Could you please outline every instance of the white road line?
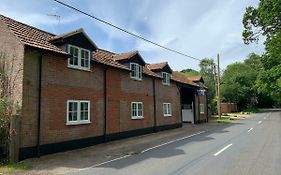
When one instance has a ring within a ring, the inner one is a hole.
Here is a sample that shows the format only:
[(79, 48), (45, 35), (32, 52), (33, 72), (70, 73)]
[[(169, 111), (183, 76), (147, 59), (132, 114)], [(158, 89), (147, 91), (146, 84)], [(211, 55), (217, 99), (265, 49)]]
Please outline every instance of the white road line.
[(259, 121), (258, 124), (261, 124), (262, 122), (263, 121)]
[(226, 146), (222, 149), (213, 155), (216, 156), (217, 156), (221, 153), (227, 149), (231, 146), (233, 145), (231, 144), (230, 144)]
[(206, 132), (207, 131), (202, 131), (197, 133), (184, 137), (174, 140), (161, 144), (150, 148), (146, 149), (142, 151), (141, 152), (141, 153), (145, 153), (146, 152), (160, 147), (166, 145), (176, 142), (187, 139), (188, 138), (201, 134)]
[(97, 167), (108, 163), (116, 161), (122, 159), (132, 156), (130, 155), (126, 155), (124, 156), (110, 160), (105, 162), (94, 165), (91, 167)]
[[(153, 149), (155, 149), (159, 147), (173, 143), (179, 141), (195, 136), (203, 133), (207, 131), (202, 131), (197, 133), (184, 137), (174, 140), (158, 145), (144, 150), (140, 152), (143, 153), (149, 151)], [(113, 162), (118, 160), (127, 158), (128, 157), (133, 156), (131, 155), (127, 155), (120, 157), (107, 161), (97, 164), (94, 165), (90, 167), (79, 169), (79, 171), (81, 171), (86, 170), (90, 168), (97, 167)]]
[(252, 128), (251, 128), (247, 131), (249, 132), (254, 129)]

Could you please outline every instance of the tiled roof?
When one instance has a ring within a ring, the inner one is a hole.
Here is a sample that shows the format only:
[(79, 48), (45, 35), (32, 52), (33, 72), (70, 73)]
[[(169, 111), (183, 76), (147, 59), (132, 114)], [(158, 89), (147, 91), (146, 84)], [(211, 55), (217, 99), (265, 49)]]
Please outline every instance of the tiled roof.
[(117, 54), (104, 50), (100, 49), (97, 49), (95, 53), (94, 51), (94, 58), (93, 56), (94, 61), (96, 61), (103, 64), (114, 67), (127, 70), (131, 70), (130, 69), (123, 65), (118, 63), (119, 62), (114, 61), (113, 56)]
[(55, 52), (59, 53), (66, 54), (63, 50), (49, 42), (50, 38), (51, 40), (55, 35), (52, 34), (36, 28), (22, 23), (14, 20), (10, 18), (0, 15), (0, 20), (4, 22), (8, 27), (23, 44), (37, 48)]
[[(97, 49), (97, 50), (94, 54), (94, 61), (96, 61), (100, 63), (114, 67), (123, 69), (130, 70), (129, 68), (121, 64), (116, 61), (116, 57), (117, 57), (120, 55), (109, 51), (108, 51), (101, 49)], [(156, 77), (161, 78), (163, 78), (162, 77), (158, 75), (151, 71), (145, 66), (144, 68), (143, 66), (143, 73), (147, 75)], [(132, 53), (131, 51), (130, 53)]]
[(159, 78), (163, 78), (161, 76), (151, 71), (147, 66), (147, 65), (143, 67), (143, 73), (145, 74)]
[(162, 62), (164, 63), (149, 64), (148, 67), (150, 70), (155, 70), (162, 69), (169, 63), (166, 62)]
[(132, 57), (138, 53), (138, 51), (132, 51), (128, 52), (119, 54), (117, 54), (113, 56), (115, 60), (119, 61), (120, 60), (128, 59)]
[(173, 71), (171, 77), (172, 80), (185, 84), (191, 85), (193, 86), (197, 86), (198, 88), (198, 85), (189, 79), (189, 77), (185, 74), (177, 71)]
[(51, 40), (49, 40), (50, 42), (61, 39), (67, 38), (77, 34), (82, 33), (87, 39), (91, 44), (92, 45), (96, 48), (97, 48), (96, 44), (91, 40), (89, 36), (85, 33), (83, 28), (80, 28), (71, 32), (66, 33), (59, 35), (54, 36)]
[(192, 81), (196, 81), (194, 82), (199, 81), (202, 79), (202, 76), (188, 76), (188, 78)]

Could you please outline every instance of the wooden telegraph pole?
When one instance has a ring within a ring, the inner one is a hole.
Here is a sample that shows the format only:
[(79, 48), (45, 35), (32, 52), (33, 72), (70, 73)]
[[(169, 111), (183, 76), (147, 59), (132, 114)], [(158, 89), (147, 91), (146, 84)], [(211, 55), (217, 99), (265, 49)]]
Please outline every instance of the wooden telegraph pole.
[(221, 103), (220, 88), (220, 67), (219, 54), (217, 54), (217, 109), (219, 117), (220, 120), (221, 118)]

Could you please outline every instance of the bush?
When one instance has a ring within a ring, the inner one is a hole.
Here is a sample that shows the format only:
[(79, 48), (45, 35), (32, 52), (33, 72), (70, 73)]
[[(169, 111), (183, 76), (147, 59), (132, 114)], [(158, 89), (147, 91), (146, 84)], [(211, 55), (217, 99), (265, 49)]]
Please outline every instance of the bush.
[(8, 100), (4, 98), (0, 98), (0, 164), (3, 163), (7, 163), (8, 159), (9, 137), (9, 104), (9, 100)]

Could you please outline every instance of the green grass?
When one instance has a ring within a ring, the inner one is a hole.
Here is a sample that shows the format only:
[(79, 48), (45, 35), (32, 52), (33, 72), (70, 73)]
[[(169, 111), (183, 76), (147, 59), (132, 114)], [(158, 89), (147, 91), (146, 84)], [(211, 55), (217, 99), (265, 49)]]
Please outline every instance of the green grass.
[(230, 118), (223, 118), (215, 120), (219, 123), (225, 123), (223, 124), (232, 123), (233, 119), (232, 121)]
[(248, 113), (252, 114), (255, 113), (259, 112), (259, 109), (254, 107), (250, 108), (247, 108), (241, 111), (241, 112)]
[(13, 173), (17, 171), (28, 170), (29, 170), (33, 167), (30, 164), (26, 163), (13, 163), (15, 164), (0, 165), (0, 174), (3, 173)]

